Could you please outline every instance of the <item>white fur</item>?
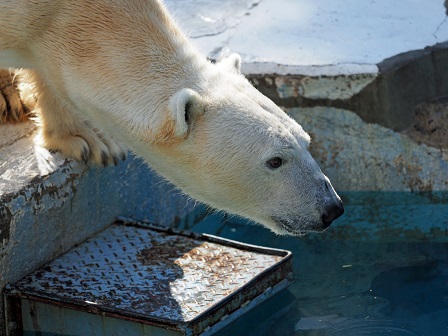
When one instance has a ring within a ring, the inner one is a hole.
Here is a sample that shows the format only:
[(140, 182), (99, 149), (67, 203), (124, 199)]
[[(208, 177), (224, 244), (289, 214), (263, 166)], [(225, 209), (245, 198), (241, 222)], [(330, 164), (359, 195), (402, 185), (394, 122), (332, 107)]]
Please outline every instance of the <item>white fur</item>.
[[(300, 234), (309, 230), (323, 231), (322, 218), (329, 205), (341, 203), (339, 198), (307, 150), (310, 139), (300, 126), (271, 101), (260, 93), (240, 74), (241, 58), (235, 54), (217, 64), (212, 64), (199, 54), (174, 23), (161, 2), (156, 0), (37, 1), (29, 0), (4, 0), (0, 4), (0, 65), (31, 68), (29, 74), (36, 86), (41, 123), (41, 141), (47, 147), (80, 160), (88, 160), (104, 164), (114, 162), (123, 154), (123, 144), (145, 160), (159, 173), (191, 196), (214, 207), (253, 219), (281, 234)], [(267, 162), (274, 157), (282, 157), (285, 163), (277, 170), (269, 169)], [(188, 124), (185, 119), (185, 107), (191, 106)]]
[(221, 61), (220, 64), (221, 67), (228, 70), (228, 71), (232, 71), (238, 74), (242, 73), (241, 72), (241, 57), (239, 54), (233, 53), (226, 58)]
[(188, 105), (191, 105), (189, 109), (193, 109), (197, 110), (201, 109), (201, 98), (198, 93), (190, 89), (182, 89), (170, 98), (170, 108), (171, 114), (176, 123), (175, 134), (180, 137), (185, 135), (188, 131), (188, 125), (185, 119), (186, 110)]

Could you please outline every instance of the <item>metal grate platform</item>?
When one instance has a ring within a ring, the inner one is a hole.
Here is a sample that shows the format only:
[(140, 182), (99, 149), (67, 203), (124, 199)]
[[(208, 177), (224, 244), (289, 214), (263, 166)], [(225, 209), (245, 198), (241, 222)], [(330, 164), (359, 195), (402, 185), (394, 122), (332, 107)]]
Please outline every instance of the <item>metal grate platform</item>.
[[(145, 328), (155, 328), (173, 332), (164, 335), (192, 335), (207, 334), (215, 331), (275, 292), (287, 286), (292, 278), (292, 256), (290, 252), (244, 244), (208, 235), (183, 232), (125, 219), (121, 219), (103, 231), (22, 279), (6, 288), (8, 316), (11, 334), (26, 332), (43, 332), (63, 334), (83, 334), (83, 330), (65, 330), (67, 322), (61, 317), (60, 327), (53, 316), (64, 316), (61, 310), (68, 309), (102, 316), (101, 325), (105, 324), (104, 318), (112, 318), (140, 325), (143, 335)], [(91, 325), (89, 330), (97, 330), (95, 325)], [(88, 327), (83, 321), (81, 326)]]

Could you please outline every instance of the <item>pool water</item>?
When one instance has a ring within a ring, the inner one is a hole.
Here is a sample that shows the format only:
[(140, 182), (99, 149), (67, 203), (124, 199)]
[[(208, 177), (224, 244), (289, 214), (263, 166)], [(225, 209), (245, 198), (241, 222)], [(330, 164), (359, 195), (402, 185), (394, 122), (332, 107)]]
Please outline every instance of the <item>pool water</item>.
[(232, 335), (276, 336), (301, 335), (338, 335), (342, 336), (361, 335), (448, 335), (448, 193), (413, 194), (409, 193), (357, 193), (342, 193), (346, 211), (344, 216), (339, 219), (323, 234), (311, 234), (301, 238), (277, 236), (261, 226), (250, 224), (241, 219), (212, 214), (194, 227), (194, 231), (205, 232), (244, 242), (289, 250), (293, 252), (295, 280), (290, 287), (257, 307), (219, 332), (217, 336)]

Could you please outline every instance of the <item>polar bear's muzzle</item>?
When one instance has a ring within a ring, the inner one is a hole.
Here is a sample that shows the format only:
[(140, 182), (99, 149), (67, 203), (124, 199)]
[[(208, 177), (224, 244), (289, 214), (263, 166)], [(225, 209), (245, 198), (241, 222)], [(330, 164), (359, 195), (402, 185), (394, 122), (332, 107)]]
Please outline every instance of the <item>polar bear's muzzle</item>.
[(335, 191), (328, 178), (324, 174), (324, 178), (320, 191), (317, 196), (317, 203), (318, 205), (316, 209), (320, 217), (320, 221), (310, 225), (310, 230), (319, 232), (323, 231), (329, 227), (335, 219), (339, 218), (344, 212), (344, 209), (342, 201)]
[(309, 232), (321, 232), (327, 229), (335, 219), (339, 218), (344, 212), (344, 207), (340, 198), (334, 190), (331, 184), (327, 178), (325, 178), (319, 189), (318, 195), (315, 196), (315, 206), (313, 210), (306, 211), (296, 214), (285, 214), (280, 216), (276, 215), (270, 216), (276, 227), (271, 229), (276, 233), (298, 236), (302, 236)]
[(336, 193), (331, 185), (328, 180), (325, 183), (325, 190), (331, 197), (326, 197), (326, 201), (324, 205), (323, 213), (321, 217), (322, 225), (322, 231), (329, 227), (336, 218), (340, 217), (344, 213), (344, 209), (343, 204), (340, 198)]

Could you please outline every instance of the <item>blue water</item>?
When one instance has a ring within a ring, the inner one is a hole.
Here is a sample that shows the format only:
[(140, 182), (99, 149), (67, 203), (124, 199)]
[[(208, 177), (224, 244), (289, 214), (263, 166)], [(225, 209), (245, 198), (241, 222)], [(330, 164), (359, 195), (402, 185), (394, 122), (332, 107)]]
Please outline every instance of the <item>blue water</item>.
[(222, 215), (211, 215), (194, 227), (194, 231), (205, 232), (244, 242), (289, 250), (293, 252), (295, 280), (291, 286), (257, 307), (219, 332), (218, 336), (230, 335), (261, 336), (338, 335), (342, 336), (361, 335), (412, 335), (439, 336), (448, 335), (448, 193), (417, 194), (403, 193), (344, 193), (343, 197), (346, 213), (324, 233), (308, 235), (303, 238), (280, 237), (261, 227), (237, 218), (229, 218)]

